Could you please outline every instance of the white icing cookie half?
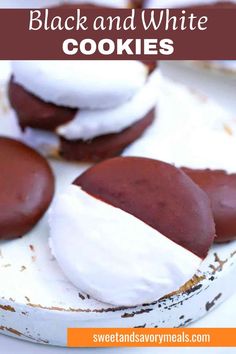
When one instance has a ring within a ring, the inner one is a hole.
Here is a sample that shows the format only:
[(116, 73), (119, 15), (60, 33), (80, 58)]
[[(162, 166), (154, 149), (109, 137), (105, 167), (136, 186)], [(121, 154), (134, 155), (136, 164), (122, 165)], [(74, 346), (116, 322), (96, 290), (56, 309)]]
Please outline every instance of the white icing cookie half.
[(61, 106), (84, 109), (102, 109), (115, 107), (124, 103), (130, 99), (142, 88), (146, 81), (148, 76), (148, 69), (146, 65), (139, 61), (18, 61), (12, 63), (14, 81), (28, 91), (46, 102), (49, 102)]

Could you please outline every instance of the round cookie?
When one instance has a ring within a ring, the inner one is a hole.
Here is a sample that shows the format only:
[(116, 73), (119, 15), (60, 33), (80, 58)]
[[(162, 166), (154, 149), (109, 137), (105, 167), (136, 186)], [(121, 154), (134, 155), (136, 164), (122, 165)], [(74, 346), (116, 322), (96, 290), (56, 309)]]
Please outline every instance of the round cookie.
[(98, 300), (115, 305), (126, 306), (131, 306), (154, 301), (171, 292), (176, 290), (194, 275), (202, 260), (206, 256), (215, 236), (215, 228), (209, 200), (206, 194), (182, 171), (168, 164), (155, 160), (140, 158), (114, 158), (94, 166), (79, 177), (61, 194), (57, 196), (50, 213), (50, 245), (53, 253), (62, 269), (75, 286)]
[(216, 226), (216, 236), (215, 242), (220, 242), (218, 243), (229, 241), (236, 239), (236, 174), (228, 174), (224, 171), (218, 170), (195, 170), (187, 168), (182, 168), (183, 171), (197, 184), (206, 192), (210, 199), (213, 211), (213, 214)]
[(0, 240), (12, 239), (22, 236), (31, 230), (40, 219), (46, 211), (53, 197), (54, 191), (54, 178), (51, 170), (46, 160), (35, 151), (18, 141), (7, 138), (0, 137), (0, 168), (1, 172), (0, 177)]

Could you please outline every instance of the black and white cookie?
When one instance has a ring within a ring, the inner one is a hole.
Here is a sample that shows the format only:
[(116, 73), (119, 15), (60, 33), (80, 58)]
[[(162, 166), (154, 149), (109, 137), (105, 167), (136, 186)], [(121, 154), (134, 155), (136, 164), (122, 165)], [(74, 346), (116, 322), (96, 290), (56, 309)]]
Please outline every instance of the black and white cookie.
[(131, 306), (154, 301), (169, 293), (173, 292), (192, 278), (202, 261), (206, 256), (215, 236), (215, 228), (209, 200), (205, 193), (182, 171), (168, 164), (155, 160), (140, 158), (114, 158), (101, 163), (90, 169), (78, 178), (61, 194), (57, 196), (50, 215), (51, 249), (63, 271), (76, 287), (98, 300), (115, 305)]

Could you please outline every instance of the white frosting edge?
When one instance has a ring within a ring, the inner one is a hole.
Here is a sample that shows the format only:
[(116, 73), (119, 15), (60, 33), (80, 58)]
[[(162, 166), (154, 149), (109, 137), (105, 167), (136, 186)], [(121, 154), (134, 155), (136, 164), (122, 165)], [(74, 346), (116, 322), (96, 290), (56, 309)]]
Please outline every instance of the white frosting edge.
[(145, 84), (134, 97), (126, 103), (116, 108), (104, 110), (92, 110), (94, 111), (82, 110), (78, 111), (78, 112), (73, 120), (66, 124), (57, 128), (57, 134), (69, 140), (73, 140), (80, 139), (87, 140), (95, 138), (95, 137), (111, 133), (118, 133), (131, 126), (142, 118), (144, 118), (147, 113), (156, 106), (159, 93), (159, 88), (160, 74), (159, 70), (155, 70), (150, 76)]
[(95, 198), (83, 191), (78, 186), (70, 185), (65, 192), (57, 196), (50, 211), (50, 247), (64, 273), (76, 287), (100, 301), (118, 306), (131, 306), (152, 302), (171, 292), (177, 290), (193, 276), (201, 263), (201, 259), (187, 250), (173, 242), (163, 235), (138, 219), (127, 213)]
[(40, 60), (38, 61), (16, 61), (12, 62), (12, 68), (15, 82), (22, 86), (28, 91), (46, 102), (54, 103), (59, 106), (84, 109), (104, 109), (118, 106), (124, 103), (130, 99), (142, 88), (146, 81), (148, 74), (148, 70), (147, 66), (140, 62), (131, 60), (125, 61), (93, 61), (89, 60), (83, 61), (46, 61)]

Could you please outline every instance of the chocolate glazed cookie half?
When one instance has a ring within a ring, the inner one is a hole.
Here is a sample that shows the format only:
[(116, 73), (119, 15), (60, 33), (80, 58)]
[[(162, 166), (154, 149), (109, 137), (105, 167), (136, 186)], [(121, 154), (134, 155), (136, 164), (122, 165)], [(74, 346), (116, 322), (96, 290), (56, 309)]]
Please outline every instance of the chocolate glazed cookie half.
[(220, 170), (212, 170), (208, 169), (204, 170), (195, 170), (187, 168), (181, 169), (197, 184), (206, 192), (210, 199), (213, 211), (213, 214), (216, 226), (216, 232), (217, 236), (215, 240), (218, 243), (230, 241), (236, 238), (236, 174), (227, 174), (227, 172)]
[[(210, 206), (210, 202), (206, 195), (185, 173), (169, 164), (160, 161), (143, 158), (128, 157), (126, 158), (117, 158), (108, 160), (91, 168), (76, 180), (74, 184), (81, 187), (84, 191), (101, 200), (125, 211), (133, 215), (160, 232), (176, 243), (202, 258), (206, 257), (209, 248), (213, 241), (215, 234), (215, 227)], [(185, 223), (179, 221), (184, 219)]]
[(33, 228), (46, 211), (50, 204), (54, 194), (54, 178), (50, 167), (45, 159), (35, 151), (18, 141), (6, 138), (0, 137), (0, 225), (0, 240), (12, 239), (23, 236)]

